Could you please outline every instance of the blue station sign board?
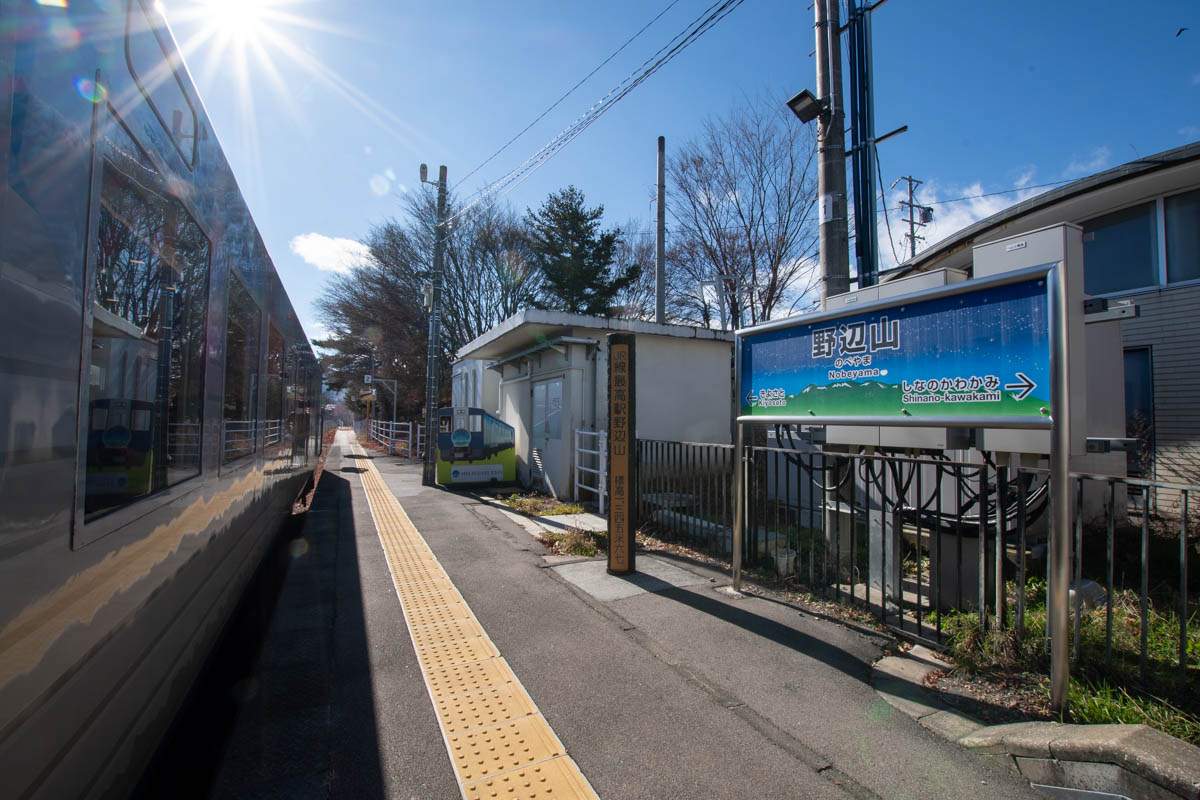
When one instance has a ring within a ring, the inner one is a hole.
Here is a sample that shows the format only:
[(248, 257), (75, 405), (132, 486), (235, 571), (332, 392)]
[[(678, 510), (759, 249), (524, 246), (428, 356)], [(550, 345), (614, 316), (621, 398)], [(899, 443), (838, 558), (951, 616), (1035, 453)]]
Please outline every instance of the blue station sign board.
[(1050, 325), (1046, 281), (1044, 277), (953, 293), (835, 315), (820, 314), (810, 323), (745, 333), (741, 336), (740, 415), (802, 418), (1025, 417), (1047, 419), (1050, 409)]

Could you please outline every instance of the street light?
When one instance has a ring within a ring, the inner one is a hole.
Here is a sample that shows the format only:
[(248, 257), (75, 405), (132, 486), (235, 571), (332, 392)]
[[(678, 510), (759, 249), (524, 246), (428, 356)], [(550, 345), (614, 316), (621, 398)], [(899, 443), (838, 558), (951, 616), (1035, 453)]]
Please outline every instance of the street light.
[(796, 95), (787, 102), (789, 109), (799, 118), (801, 122), (806, 124), (828, 113), (829, 105), (827, 100), (819, 100), (806, 88)]
[(432, 486), (436, 484), (437, 412), (439, 388), (438, 370), (441, 277), (445, 238), (446, 219), (447, 169), (445, 165), (439, 166), (439, 176), (436, 184), (428, 180), (428, 169), (426, 164), (421, 164), (419, 170), (420, 182), (438, 186), (435, 229), (433, 273), (429, 285), (429, 326), (427, 358), (426, 411), (426, 433), (422, 483), (426, 486)]

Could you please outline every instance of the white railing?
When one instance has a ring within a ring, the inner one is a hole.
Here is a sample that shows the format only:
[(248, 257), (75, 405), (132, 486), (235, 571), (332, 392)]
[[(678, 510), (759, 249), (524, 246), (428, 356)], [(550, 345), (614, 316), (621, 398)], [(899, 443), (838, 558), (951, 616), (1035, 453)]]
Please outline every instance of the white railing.
[[(418, 422), (393, 422), (378, 420), (371, 420), (369, 426), (369, 437), (374, 441), (387, 448), (389, 453), (406, 457), (411, 459), (424, 457), (424, 426)], [(416, 447), (414, 449), (414, 430), (415, 432)]]
[[(580, 491), (590, 492), (597, 496), (599, 514), (604, 515), (607, 496), (607, 438), (606, 431), (589, 431), (576, 429), (575, 434), (575, 485), (574, 500), (580, 500)], [(585, 476), (592, 476), (589, 483), (583, 480)]]
[(201, 427), (199, 423), (168, 423), (168, 456), (172, 465), (176, 467), (186, 467), (199, 466), (201, 458)]
[(283, 439), (284, 422), (281, 418), (272, 420), (267, 420), (263, 423), (264, 433), (264, 447), (270, 447), (279, 443)]
[(223, 427), (222, 452), (224, 461), (229, 461), (255, 452), (256, 426), (256, 420), (223, 420)]

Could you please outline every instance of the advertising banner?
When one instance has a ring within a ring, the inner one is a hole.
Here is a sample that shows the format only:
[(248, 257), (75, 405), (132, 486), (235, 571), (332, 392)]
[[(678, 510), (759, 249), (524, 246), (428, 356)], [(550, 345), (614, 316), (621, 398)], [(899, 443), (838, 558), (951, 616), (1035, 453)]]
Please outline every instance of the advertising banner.
[(1050, 334), (1046, 280), (1039, 278), (867, 311), (749, 335), (742, 338), (740, 393), (741, 416), (841, 417), (1048, 417), (1050, 408)]

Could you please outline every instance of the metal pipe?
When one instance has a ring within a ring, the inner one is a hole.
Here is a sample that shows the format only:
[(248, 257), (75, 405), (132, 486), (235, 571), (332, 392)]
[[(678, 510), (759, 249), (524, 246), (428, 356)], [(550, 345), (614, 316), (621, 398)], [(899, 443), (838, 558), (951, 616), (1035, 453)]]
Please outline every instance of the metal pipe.
[(655, 262), (655, 322), (661, 324), (665, 323), (665, 163), (665, 137), (659, 136), (657, 140), (657, 216)]
[[(739, 591), (741, 586), (742, 554), (742, 547), (745, 512), (744, 489), (744, 456), (745, 452), (744, 425), (735, 421), (734, 428), (733, 478), (734, 512), (731, 559), (734, 591)], [(735, 337), (734, 355), (735, 366), (734, 370), (736, 391), (733, 400), (735, 418), (740, 402), (740, 387), (737, 382), (741, 375), (741, 344), (740, 337)]]
[(1048, 589), (1048, 632), (1051, 642), (1051, 705), (1061, 713), (1066, 712), (1069, 692), (1069, 622), (1068, 617), (1071, 543), (1070, 446), (1070, 375), (1068, 359), (1068, 306), (1065, 264), (1059, 263), (1047, 275), (1051, 344), (1050, 362), (1051, 384), (1051, 416), (1053, 423), (1051, 438), (1051, 524), (1048, 572), (1051, 580)]
[(827, 297), (848, 292), (849, 286), (847, 216), (846, 212), (845, 125), (840, 88), (842, 83), (838, 0), (818, 0), (814, 3), (815, 23), (817, 87), (818, 98), (826, 102), (826, 111), (818, 117), (819, 254), (822, 280), (821, 297), (823, 304)]

